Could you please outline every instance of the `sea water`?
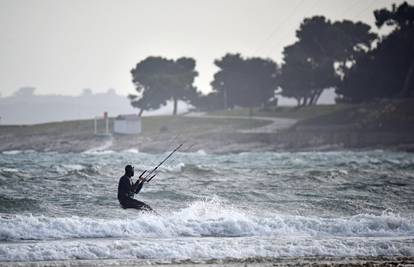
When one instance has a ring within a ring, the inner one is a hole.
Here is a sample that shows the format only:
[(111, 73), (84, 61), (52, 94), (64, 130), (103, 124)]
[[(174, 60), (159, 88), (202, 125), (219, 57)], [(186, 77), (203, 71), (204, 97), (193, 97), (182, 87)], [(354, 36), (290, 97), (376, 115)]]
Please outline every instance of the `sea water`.
[(149, 204), (158, 214), (146, 213), (131, 209), (123, 210), (116, 199), (118, 182), (127, 164), (134, 164), (136, 174), (153, 167), (168, 154), (145, 154), (132, 149), (123, 152), (103, 151), (88, 151), (84, 153), (68, 153), (21, 151), (6, 151), (0, 154), (0, 262), (70, 261), (83, 260), (138, 260), (150, 263), (211, 262), (223, 260), (270, 259), (281, 257), (331, 256), (336, 257), (373, 256), (414, 256), (414, 154), (384, 151), (340, 151), (334, 152), (278, 153), (274, 152), (215, 155), (199, 151), (195, 153), (177, 153), (159, 169), (156, 177), (145, 185), (136, 198)]

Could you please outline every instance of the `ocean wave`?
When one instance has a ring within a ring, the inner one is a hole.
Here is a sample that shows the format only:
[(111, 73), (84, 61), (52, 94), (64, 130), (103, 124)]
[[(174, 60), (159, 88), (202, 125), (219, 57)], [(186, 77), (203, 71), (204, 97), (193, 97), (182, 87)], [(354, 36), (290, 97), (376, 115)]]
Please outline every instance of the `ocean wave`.
[(3, 196), (0, 195), (0, 214), (1, 212), (20, 211), (29, 211), (38, 208), (38, 203), (36, 200), (28, 198), (14, 198)]
[(0, 177), (11, 178), (20, 177), (22, 176), (22, 172), (15, 168), (10, 168), (4, 167), (6, 168), (0, 168)]
[(96, 175), (100, 174), (99, 169), (98, 167), (87, 164), (84, 165), (80, 164), (59, 164), (54, 166), (54, 168), (58, 174), (63, 175), (61, 176), (73, 175), (81, 177), (88, 177), (92, 175)]
[(186, 156), (187, 155), (193, 156), (191, 155), (204, 156), (209, 155), (205, 150), (201, 149), (194, 151), (189, 151), (189, 149), (185, 150), (187, 151), (178, 151), (177, 154)]
[(11, 173), (15, 173), (19, 172), (19, 170), (15, 168), (1, 168), (0, 171), (2, 172)]
[(218, 173), (216, 170), (207, 166), (202, 165), (198, 164), (187, 164), (183, 169), (183, 171), (188, 172), (189, 172), (197, 174), (204, 173)]
[(199, 150), (198, 151), (197, 149), (196, 154), (201, 155), (208, 155), (208, 154), (205, 150), (201, 149)]
[(79, 217), (55, 217), (16, 215), (10, 218), (0, 218), (0, 240), (33, 240), (79, 238), (135, 237), (140, 238), (165, 238), (189, 236), (194, 237), (236, 237), (273, 236), (278, 238), (289, 236), (321, 237), (390, 237), (414, 235), (414, 219), (392, 214), (373, 215), (367, 214), (338, 218), (328, 218), (297, 216), (278, 214), (256, 215), (212, 201), (196, 201), (188, 207), (178, 211), (159, 216), (143, 213), (136, 218), (106, 219)]
[(367, 238), (369, 239), (353, 238), (348, 239), (328, 238), (324, 239), (294, 238), (273, 239), (269, 238), (226, 238), (222, 239), (198, 238), (176, 238), (172, 239), (155, 239), (121, 240), (111, 239), (69, 240), (42, 242), (6, 243), (0, 244), (0, 262), (19, 261), (23, 262), (61, 260), (87, 260), (110, 259), (139, 259), (148, 263), (161, 261), (165, 263), (184, 263), (189, 261), (196, 262), (209, 262), (216, 260), (230, 260), (237, 261), (251, 259), (274, 259), (282, 257), (297, 257), (334, 256), (338, 257), (357, 256), (414, 256), (413, 239)]
[(136, 154), (140, 153), (138, 149), (134, 149), (130, 148), (132, 149), (123, 150), (122, 152), (127, 153)]
[(186, 166), (185, 163), (181, 162), (173, 165), (167, 165), (160, 167), (159, 171), (160, 170), (162, 172), (179, 173), (182, 172), (184, 167)]
[(8, 151), (3, 151), (2, 154), (9, 155), (14, 155), (22, 153), (24, 151), (18, 150), (6, 150)]
[(82, 152), (83, 154), (92, 155), (106, 155), (115, 153), (115, 151), (111, 150), (99, 150), (91, 149), (93, 150), (89, 150)]
[(217, 173), (215, 170), (209, 167), (198, 164), (186, 164), (182, 162), (176, 164), (163, 166), (159, 169), (160, 172), (173, 173), (178, 173), (187, 172), (196, 174), (205, 173)]
[(30, 149), (26, 149), (28, 150), (6, 150), (2, 152), (2, 154), (7, 155), (15, 155), (24, 153), (28, 154), (29, 153), (34, 153), (37, 151)]

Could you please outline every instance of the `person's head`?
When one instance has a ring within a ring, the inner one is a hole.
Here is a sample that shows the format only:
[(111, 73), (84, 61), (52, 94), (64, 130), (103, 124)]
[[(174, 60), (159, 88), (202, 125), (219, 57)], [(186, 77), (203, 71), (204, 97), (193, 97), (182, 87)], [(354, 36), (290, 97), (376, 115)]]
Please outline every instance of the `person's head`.
[(134, 167), (133, 167), (130, 165), (126, 165), (125, 168), (125, 174), (130, 177), (134, 176)]

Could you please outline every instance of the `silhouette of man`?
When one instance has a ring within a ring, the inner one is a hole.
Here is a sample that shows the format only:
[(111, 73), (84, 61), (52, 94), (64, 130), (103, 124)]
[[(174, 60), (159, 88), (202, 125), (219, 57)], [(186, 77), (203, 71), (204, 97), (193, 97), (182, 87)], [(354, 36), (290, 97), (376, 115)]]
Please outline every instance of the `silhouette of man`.
[(133, 183), (132, 178), (134, 175), (134, 168), (130, 165), (125, 166), (125, 174), (120, 178), (118, 186), (118, 199), (123, 209), (131, 208), (148, 211), (153, 211), (151, 207), (145, 203), (134, 199), (134, 194), (138, 194), (142, 188), (144, 183), (147, 180), (141, 176), (140, 176), (136, 183)]

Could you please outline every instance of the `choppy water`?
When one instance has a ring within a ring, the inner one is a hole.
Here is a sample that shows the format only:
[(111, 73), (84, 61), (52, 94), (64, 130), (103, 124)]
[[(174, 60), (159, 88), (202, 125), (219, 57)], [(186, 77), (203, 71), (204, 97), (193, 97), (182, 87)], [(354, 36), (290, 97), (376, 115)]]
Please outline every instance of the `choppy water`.
[(273, 258), (283, 256), (414, 256), (414, 154), (380, 151), (357, 152), (279, 153), (248, 153), (224, 155), (210, 155), (201, 151), (197, 153), (179, 153), (161, 169), (157, 177), (143, 188), (137, 198), (151, 205), (161, 215), (157, 216), (120, 208), (116, 198), (117, 183), (125, 165), (131, 163), (139, 170), (151, 168), (167, 154), (153, 155), (130, 150), (122, 152), (103, 151), (82, 153), (40, 153), (32, 151), (8, 151), (0, 154), (0, 262), (19, 261), (94, 259), (139, 259), (150, 262), (204, 261), (222, 259)]

